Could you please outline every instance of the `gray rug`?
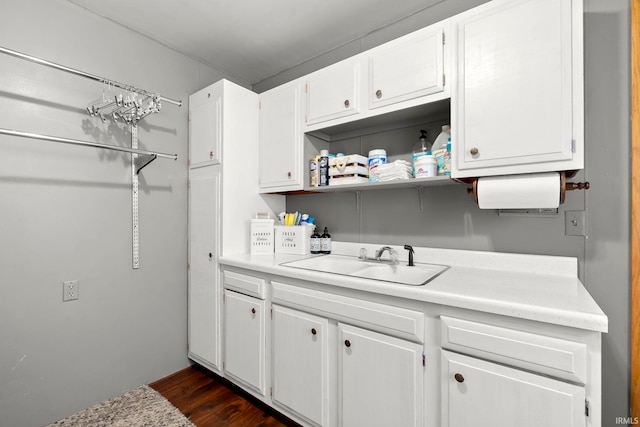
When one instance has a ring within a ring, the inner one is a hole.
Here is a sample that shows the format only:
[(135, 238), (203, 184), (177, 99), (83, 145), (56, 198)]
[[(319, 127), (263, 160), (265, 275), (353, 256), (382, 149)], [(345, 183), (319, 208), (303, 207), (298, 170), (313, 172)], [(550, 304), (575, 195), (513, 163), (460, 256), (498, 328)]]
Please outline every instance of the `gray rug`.
[(47, 426), (48, 427), (196, 427), (183, 414), (161, 395), (150, 387), (144, 385), (93, 406)]

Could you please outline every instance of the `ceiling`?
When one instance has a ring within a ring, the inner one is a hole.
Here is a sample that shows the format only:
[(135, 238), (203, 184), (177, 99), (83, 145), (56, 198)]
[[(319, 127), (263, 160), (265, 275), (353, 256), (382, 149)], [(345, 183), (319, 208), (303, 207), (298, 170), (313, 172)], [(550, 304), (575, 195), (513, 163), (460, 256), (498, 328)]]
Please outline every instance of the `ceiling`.
[(376, 30), (416, 13), (444, 0), (196, 0), (67, 0), (92, 12), (107, 18), (187, 55), (192, 58), (250, 84), (254, 84), (285, 70), (359, 38)]

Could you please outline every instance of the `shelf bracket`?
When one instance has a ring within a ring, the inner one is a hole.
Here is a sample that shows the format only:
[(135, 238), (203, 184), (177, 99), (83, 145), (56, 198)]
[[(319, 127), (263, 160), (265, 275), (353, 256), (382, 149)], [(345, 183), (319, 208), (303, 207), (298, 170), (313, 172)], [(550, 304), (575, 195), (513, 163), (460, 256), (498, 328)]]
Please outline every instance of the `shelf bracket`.
[(139, 174), (141, 170), (152, 162), (157, 158), (157, 154), (150, 154), (146, 155), (138, 155), (134, 157), (134, 161), (135, 173)]
[(422, 212), (424, 212), (423, 199), (423, 187), (421, 186), (417, 186), (416, 188), (417, 190), (419, 202), (420, 210)]

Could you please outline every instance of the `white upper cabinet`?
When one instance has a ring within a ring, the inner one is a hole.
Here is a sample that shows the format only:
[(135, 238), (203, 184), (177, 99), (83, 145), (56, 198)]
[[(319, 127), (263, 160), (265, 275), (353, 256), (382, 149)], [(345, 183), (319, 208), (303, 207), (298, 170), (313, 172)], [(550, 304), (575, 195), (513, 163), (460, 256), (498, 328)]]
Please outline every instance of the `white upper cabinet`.
[(190, 168), (199, 167), (219, 163), (221, 158), (222, 130), (222, 90), (221, 86), (211, 86), (197, 92), (189, 97), (189, 138), (190, 142), (189, 161)]
[(306, 94), (306, 112), (305, 121), (307, 125), (311, 125), (356, 114), (360, 109), (359, 89), (360, 83), (360, 72), (361, 66), (359, 57), (342, 61), (306, 76), (305, 90)]
[(445, 80), (444, 59), (445, 31), (444, 24), (438, 24), (410, 34), (371, 50), (367, 53), (369, 69), (368, 106), (372, 109), (444, 91)]
[(303, 181), (303, 134), (301, 128), (301, 98), (302, 82), (294, 81), (260, 94), (259, 175), (260, 192), (291, 191), (302, 189)]
[(485, 4), (453, 18), (453, 28), (457, 81), (452, 90), (451, 110), (452, 114), (452, 177), (466, 177), (579, 169), (583, 168), (583, 118), (584, 112), (583, 89), (582, 0), (497, 0)]

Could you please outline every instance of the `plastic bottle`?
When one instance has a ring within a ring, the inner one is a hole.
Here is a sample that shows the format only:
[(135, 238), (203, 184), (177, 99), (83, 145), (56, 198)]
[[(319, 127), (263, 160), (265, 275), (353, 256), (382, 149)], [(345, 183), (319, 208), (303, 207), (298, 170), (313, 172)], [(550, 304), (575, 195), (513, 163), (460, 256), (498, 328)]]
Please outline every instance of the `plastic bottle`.
[(310, 161), (310, 167), (309, 171), (310, 181), (310, 186), (313, 187), (317, 187), (319, 183), (319, 172), (318, 167), (320, 155), (315, 155)]
[(451, 135), (451, 130), (449, 125), (443, 125), (442, 130), (435, 140), (431, 148), (432, 153), (436, 154), (437, 151), (442, 150), (446, 150), (446, 146)]
[(329, 186), (329, 163), (328, 150), (321, 150), (320, 157), (318, 165), (319, 173), (319, 179), (318, 186)]
[(321, 252), (321, 240), (320, 236), (315, 229), (310, 237), (310, 252), (313, 254), (320, 254)]
[(451, 145), (449, 141), (444, 150), (440, 150), (436, 153), (437, 169), (437, 175), (450, 175), (451, 171)]
[(328, 227), (324, 227), (324, 231), (320, 238), (321, 253), (326, 254), (330, 254), (331, 252), (331, 236), (328, 232)]

